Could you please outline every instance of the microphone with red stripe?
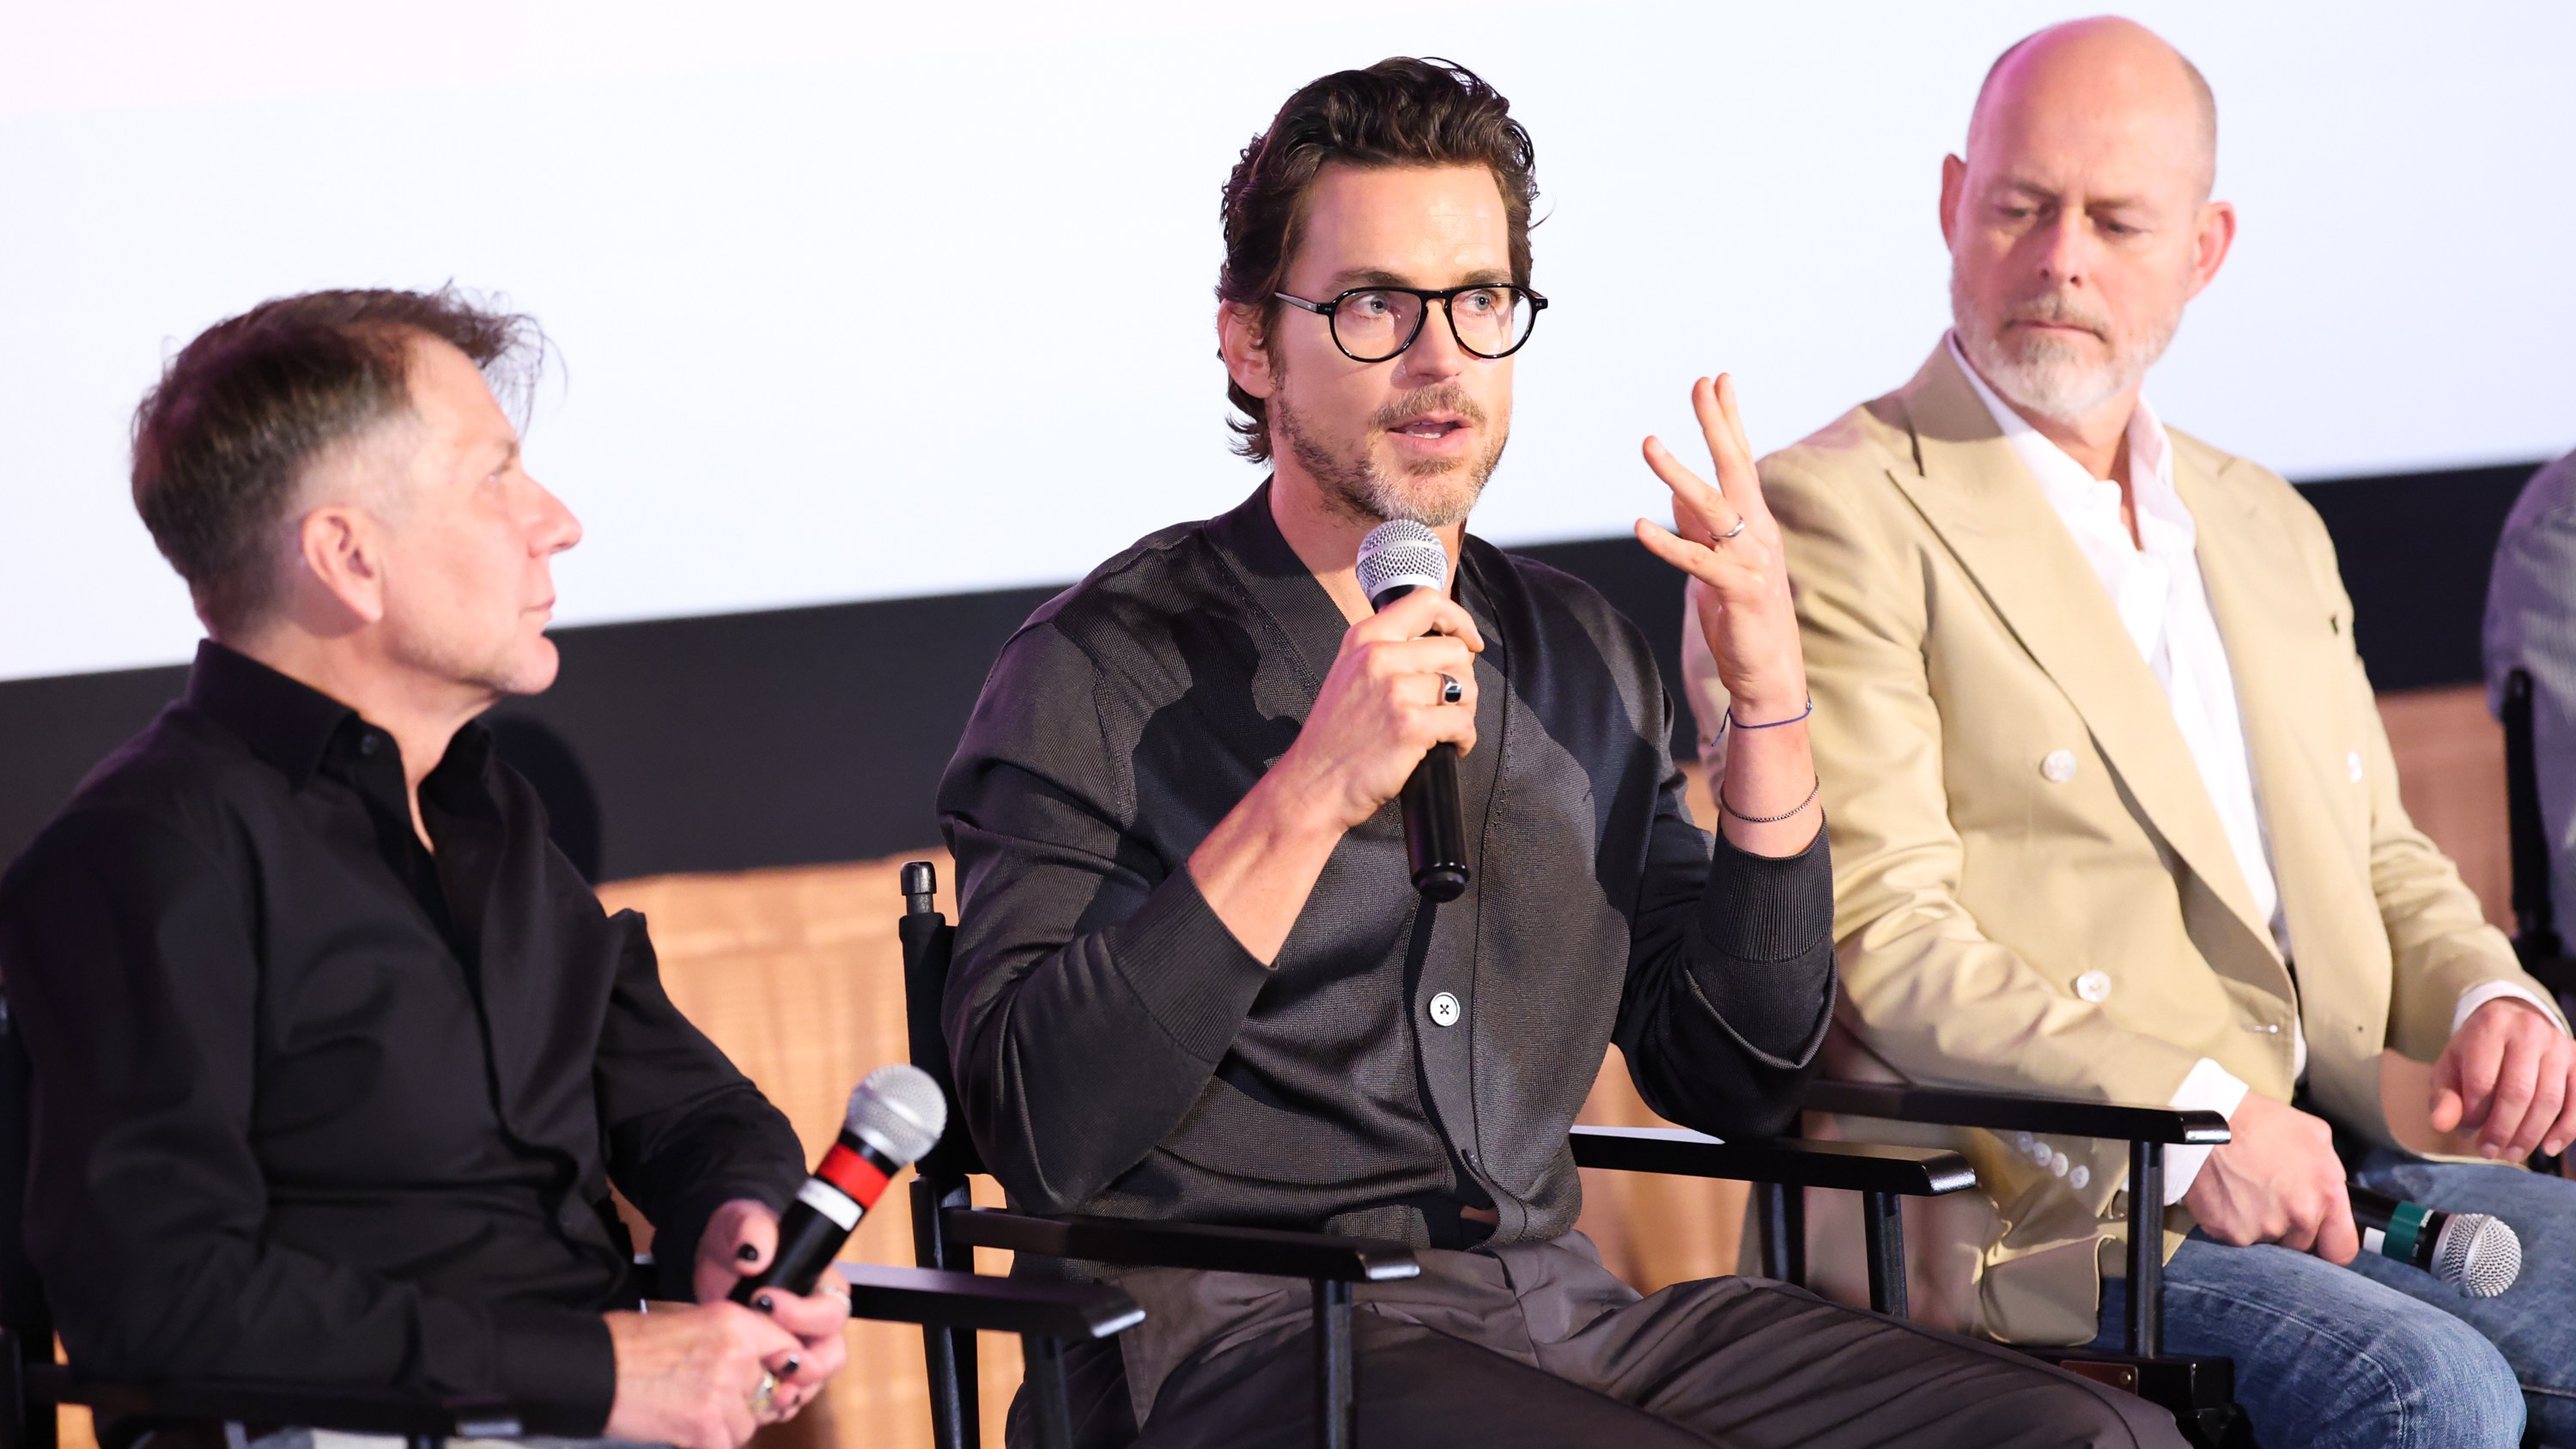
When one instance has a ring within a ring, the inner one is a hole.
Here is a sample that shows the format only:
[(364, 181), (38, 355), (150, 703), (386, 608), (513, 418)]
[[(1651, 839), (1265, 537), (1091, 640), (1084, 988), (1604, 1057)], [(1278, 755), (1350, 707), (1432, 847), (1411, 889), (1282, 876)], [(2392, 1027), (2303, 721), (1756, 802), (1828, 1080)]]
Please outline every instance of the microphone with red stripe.
[(729, 1296), (734, 1302), (749, 1305), (759, 1290), (776, 1287), (801, 1296), (810, 1292), (866, 1211), (873, 1206), (894, 1175), (935, 1147), (945, 1127), (946, 1103), (940, 1088), (928, 1074), (908, 1064), (891, 1064), (873, 1071), (851, 1094), (842, 1132), (781, 1217), (776, 1257), (767, 1269), (738, 1283)]

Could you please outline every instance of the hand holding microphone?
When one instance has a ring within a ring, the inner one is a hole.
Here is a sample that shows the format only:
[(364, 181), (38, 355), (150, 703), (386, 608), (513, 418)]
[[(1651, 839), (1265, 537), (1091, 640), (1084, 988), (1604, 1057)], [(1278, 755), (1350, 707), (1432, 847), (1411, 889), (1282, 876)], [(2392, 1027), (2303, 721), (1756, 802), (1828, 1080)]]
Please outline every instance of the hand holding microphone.
[[(1410, 565), (1398, 583), (1381, 582), (1379, 612), (1350, 627), (1296, 741), (1275, 770), (1329, 813), (1336, 828), (1347, 831), (1367, 821), (1386, 801), (1400, 797), (1434, 747), (1446, 744), (1457, 754), (1474, 747), (1477, 692), (1473, 658), (1485, 645), (1470, 615), (1446, 595), (1446, 555), (1434, 535), (1431, 547), (1441, 558), (1437, 571), (1426, 573), (1422, 554), (1408, 550)], [(1372, 539), (1392, 529), (1421, 526), (1388, 524), (1373, 532)]]
[[(818, 1283), (859, 1220), (901, 1168), (935, 1146), (945, 1123), (945, 1098), (928, 1075), (906, 1064), (879, 1068), (851, 1094), (842, 1134), (781, 1217), (756, 1200), (727, 1201), (711, 1216), (701, 1236), (693, 1276), (699, 1306), (640, 1315), (610, 1314), (611, 1331), (619, 1346), (621, 1426), (640, 1432), (616, 1435), (705, 1449), (739, 1443), (753, 1427), (792, 1418), (844, 1361), (848, 1297)], [(747, 1392), (724, 1387), (737, 1372), (753, 1375)]]
[(946, 1103), (941, 1091), (930, 1075), (908, 1064), (893, 1064), (874, 1070), (850, 1095), (842, 1131), (779, 1221), (776, 1250), (762, 1270), (741, 1278), (728, 1295), (734, 1303), (753, 1304), (764, 1289), (780, 1288), (799, 1296), (808, 1295), (863, 1216), (897, 1173), (935, 1146), (946, 1126)]
[[(1445, 739), (1431, 745), (1401, 787), (1400, 800), (1412, 884), (1428, 901), (1445, 902), (1461, 896), (1468, 882), (1462, 807), (1457, 778), (1458, 745)], [(1362, 590), (1380, 617), (1418, 591), (1445, 595), (1449, 571), (1448, 553), (1435, 531), (1414, 520), (1390, 520), (1369, 531), (1357, 551), (1356, 572)], [(1473, 672), (1441, 674), (1440, 706), (1466, 705), (1471, 744), (1473, 707), (1466, 696)]]

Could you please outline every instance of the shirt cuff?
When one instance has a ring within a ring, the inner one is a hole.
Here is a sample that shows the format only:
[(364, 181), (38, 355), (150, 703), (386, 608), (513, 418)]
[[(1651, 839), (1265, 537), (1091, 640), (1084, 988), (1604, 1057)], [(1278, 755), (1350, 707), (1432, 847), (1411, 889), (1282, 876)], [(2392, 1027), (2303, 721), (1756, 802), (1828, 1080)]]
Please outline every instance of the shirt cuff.
[(2533, 1006), (2554, 1023), (2559, 1020), (2557, 1011), (2520, 985), (2507, 981), (2487, 981), (2471, 987), (2461, 994), (2450, 1029), (2453, 1035), (2457, 1034), (2475, 1011), (2494, 1000), (2509, 998), (2523, 1001)]
[(612, 1338), (603, 1316), (549, 1305), (518, 1303), (491, 1306), (499, 1394), (519, 1417), (522, 1433), (592, 1439), (603, 1432), (613, 1407), (616, 1385), (616, 1359)]
[[(2230, 1118), (2250, 1090), (2250, 1085), (2230, 1074), (2214, 1060), (2203, 1058), (2195, 1063), (2168, 1103), (2178, 1110), (2210, 1110)], [(2178, 1204), (2186, 1196), (2214, 1147), (2174, 1145), (2166, 1149), (2164, 1206)]]

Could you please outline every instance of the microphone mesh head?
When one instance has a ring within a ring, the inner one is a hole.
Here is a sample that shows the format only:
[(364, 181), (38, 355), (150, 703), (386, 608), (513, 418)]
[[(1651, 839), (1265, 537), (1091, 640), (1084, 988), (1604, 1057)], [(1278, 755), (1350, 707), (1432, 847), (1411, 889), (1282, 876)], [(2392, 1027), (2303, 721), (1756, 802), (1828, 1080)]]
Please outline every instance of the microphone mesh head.
[(908, 1064), (891, 1064), (874, 1070), (850, 1095), (844, 1126), (897, 1163), (913, 1163), (935, 1146), (945, 1128), (947, 1110), (944, 1096), (936, 1082), (925, 1072)]
[(2433, 1272), (2439, 1280), (2459, 1286), (2467, 1295), (2484, 1298), (2500, 1295), (2517, 1280), (2523, 1254), (2517, 1233), (2507, 1224), (2488, 1214), (2452, 1214), (2436, 1242)]
[(1407, 518), (1379, 524), (1366, 535), (1358, 549), (1356, 572), (1363, 593), (1374, 604), (1387, 590), (1401, 586), (1416, 586), (1439, 590), (1446, 588), (1450, 560), (1437, 534), (1427, 526)]

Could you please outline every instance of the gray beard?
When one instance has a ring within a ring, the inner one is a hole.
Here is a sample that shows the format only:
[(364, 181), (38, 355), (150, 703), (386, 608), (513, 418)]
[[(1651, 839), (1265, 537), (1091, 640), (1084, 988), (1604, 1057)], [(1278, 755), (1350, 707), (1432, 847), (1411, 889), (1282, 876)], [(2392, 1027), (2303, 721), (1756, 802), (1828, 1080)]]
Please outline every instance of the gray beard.
[[(1281, 397), (1273, 397), (1267, 407), (1277, 429), (1304, 470), (1315, 479), (1328, 506), (1352, 521), (1375, 523), (1404, 519), (1438, 530), (1465, 521), (1503, 454), (1508, 432), (1499, 435), (1483, 457), (1439, 464), (1392, 477), (1364, 454), (1348, 458), (1332, 450)], [(1450, 487), (1423, 487), (1434, 480), (1451, 483)]]
[[(2019, 354), (2007, 351), (2000, 342), (2000, 327), (1988, 328), (1971, 311), (1970, 302), (1954, 268), (1951, 290), (1955, 334), (1974, 369), (2000, 396), (2027, 415), (2071, 425), (2139, 383), (2170, 344), (2179, 326), (2180, 308), (2126, 346), (2115, 335), (2109, 359), (2095, 361), (2078, 345), (2044, 337), (2029, 339)], [(2016, 308), (2013, 319), (2065, 320), (2092, 326), (2099, 319), (2083, 316), (2056, 294)]]

